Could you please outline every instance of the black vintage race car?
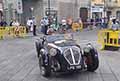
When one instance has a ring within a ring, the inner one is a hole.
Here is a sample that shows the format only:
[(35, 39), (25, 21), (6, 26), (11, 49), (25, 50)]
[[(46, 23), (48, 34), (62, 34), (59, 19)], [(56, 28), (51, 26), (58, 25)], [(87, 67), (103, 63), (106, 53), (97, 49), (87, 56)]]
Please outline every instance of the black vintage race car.
[(37, 55), (39, 59), (39, 65), (41, 73), (43, 76), (47, 77), (51, 75), (51, 71), (52, 73), (55, 72), (63, 72), (78, 71), (85, 70), (93, 72), (98, 68), (99, 64), (98, 53), (96, 49), (89, 43), (90, 44), (86, 44), (86, 45), (82, 50), (81, 47), (75, 42), (77, 41), (73, 40), (73, 36), (69, 35), (54, 35), (50, 36), (45, 36), (36, 40), (35, 45), (36, 45)]

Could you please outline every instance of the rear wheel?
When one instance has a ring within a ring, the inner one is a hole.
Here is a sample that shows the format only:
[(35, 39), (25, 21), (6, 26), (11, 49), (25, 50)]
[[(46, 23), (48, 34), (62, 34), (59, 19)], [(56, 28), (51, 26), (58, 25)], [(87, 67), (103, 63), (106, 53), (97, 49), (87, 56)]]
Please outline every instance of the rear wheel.
[(40, 54), (39, 59), (39, 65), (40, 71), (42, 76), (47, 77), (49, 77), (51, 73), (51, 69), (49, 64), (45, 66), (43, 63), (43, 59)]
[(93, 72), (99, 67), (99, 61), (98, 56), (97, 56), (95, 51), (91, 51), (93, 52), (91, 53), (87, 56), (87, 70)]

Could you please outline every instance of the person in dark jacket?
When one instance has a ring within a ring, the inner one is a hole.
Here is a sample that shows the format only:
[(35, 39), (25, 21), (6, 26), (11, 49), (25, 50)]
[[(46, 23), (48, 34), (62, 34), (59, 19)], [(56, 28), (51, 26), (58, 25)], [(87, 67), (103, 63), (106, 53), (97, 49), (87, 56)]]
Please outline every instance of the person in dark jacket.
[(7, 26), (7, 22), (4, 20), (3, 19), (0, 23), (0, 26), (5, 27)]

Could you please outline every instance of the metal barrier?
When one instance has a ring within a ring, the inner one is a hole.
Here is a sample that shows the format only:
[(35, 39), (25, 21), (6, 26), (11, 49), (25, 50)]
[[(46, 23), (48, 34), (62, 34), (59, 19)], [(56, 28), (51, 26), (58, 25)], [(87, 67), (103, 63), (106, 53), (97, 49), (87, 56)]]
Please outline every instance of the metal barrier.
[(103, 29), (105, 30), (100, 30), (98, 33), (98, 43), (102, 45), (102, 48), (100, 49), (105, 49), (105, 47), (109, 46), (116, 47), (120, 47), (120, 30), (116, 30), (116, 31), (108, 29)]
[(6, 37), (25, 37), (26, 33), (26, 27), (22, 26), (14, 27), (16, 26), (10, 26), (8, 27), (0, 27), (0, 39), (2, 39)]
[(0, 39), (3, 39), (5, 31), (5, 28), (4, 27), (0, 27)]

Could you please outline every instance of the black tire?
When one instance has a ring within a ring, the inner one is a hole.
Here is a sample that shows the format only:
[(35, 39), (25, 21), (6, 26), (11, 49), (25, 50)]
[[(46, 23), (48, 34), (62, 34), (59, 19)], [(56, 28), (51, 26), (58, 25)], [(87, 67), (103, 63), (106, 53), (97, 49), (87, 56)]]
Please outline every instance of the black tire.
[(39, 66), (41, 74), (41, 75), (45, 77), (49, 77), (51, 74), (51, 69), (49, 63), (46, 67), (43, 63), (43, 60), (41, 56), (39, 56)]
[(87, 69), (88, 71), (93, 72), (99, 67), (99, 62), (98, 55), (96, 58), (95, 52), (91, 52), (93, 53), (91, 54), (86, 58), (90, 60), (91, 60), (91, 64), (87, 64)]
[(39, 43), (37, 42), (35, 42), (36, 49), (37, 55), (37, 57), (39, 57), (40, 51)]
[(38, 59), (39, 58), (40, 52), (40, 51), (43, 47), (42, 43), (38, 41), (39, 42), (35, 42), (37, 54)]

